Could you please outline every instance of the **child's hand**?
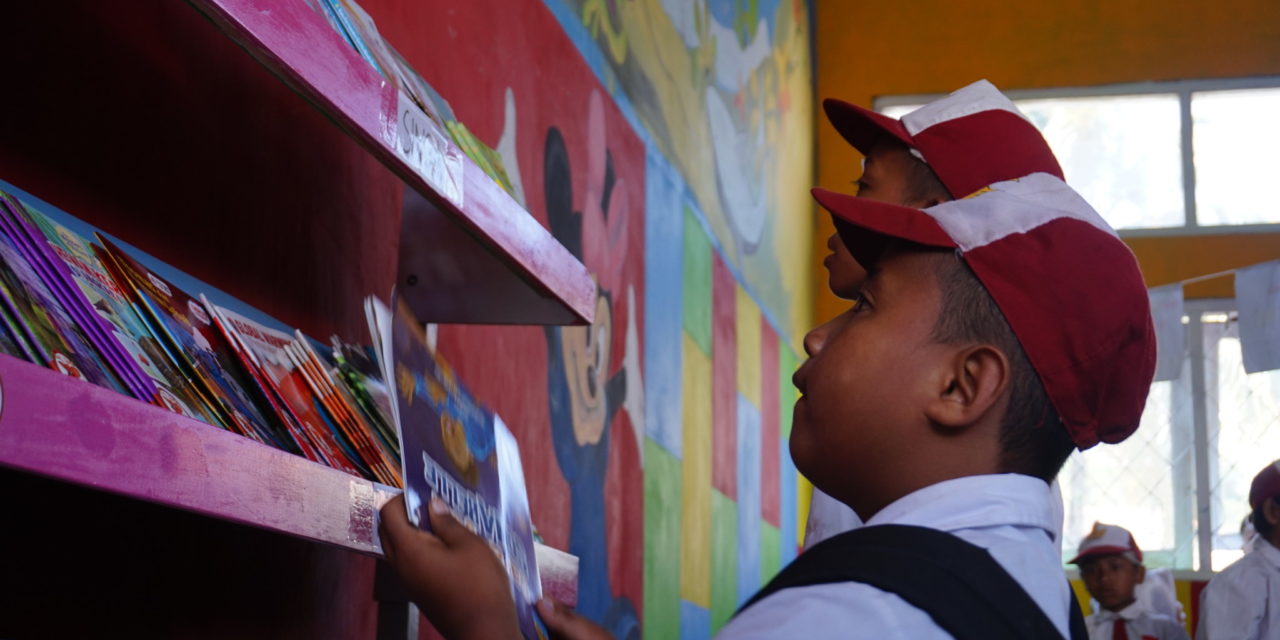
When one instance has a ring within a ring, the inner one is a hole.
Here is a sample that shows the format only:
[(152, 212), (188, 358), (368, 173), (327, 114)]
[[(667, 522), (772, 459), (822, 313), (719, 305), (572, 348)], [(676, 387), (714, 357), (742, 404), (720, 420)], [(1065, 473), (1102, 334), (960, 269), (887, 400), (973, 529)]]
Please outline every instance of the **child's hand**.
[(521, 637), (506, 571), (487, 543), (455, 520), (442, 503), (433, 500), (428, 511), (434, 535), (419, 529), (408, 521), (403, 496), (397, 496), (382, 507), (379, 529), (386, 558), (399, 575), (412, 599), (440, 633), (449, 640), (496, 639), (517, 639)]
[(545, 598), (536, 605), (539, 616), (548, 629), (555, 640), (613, 640), (612, 636), (604, 629), (587, 619), (580, 616), (567, 607)]

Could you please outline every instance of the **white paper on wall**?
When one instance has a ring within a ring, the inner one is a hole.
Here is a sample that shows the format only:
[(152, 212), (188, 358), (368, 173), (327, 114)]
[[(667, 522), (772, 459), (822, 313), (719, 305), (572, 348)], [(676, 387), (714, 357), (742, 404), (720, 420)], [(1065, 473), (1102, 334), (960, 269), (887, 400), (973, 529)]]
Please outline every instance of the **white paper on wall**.
[(1185, 311), (1182, 284), (1177, 283), (1149, 289), (1150, 305), (1157, 342), (1157, 364), (1154, 381), (1176, 380), (1181, 374), (1186, 351), (1185, 330), (1182, 322)]
[(1249, 373), (1280, 369), (1280, 261), (1273, 261), (1237, 270), (1235, 284), (1239, 323), (1239, 331), (1245, 371)]

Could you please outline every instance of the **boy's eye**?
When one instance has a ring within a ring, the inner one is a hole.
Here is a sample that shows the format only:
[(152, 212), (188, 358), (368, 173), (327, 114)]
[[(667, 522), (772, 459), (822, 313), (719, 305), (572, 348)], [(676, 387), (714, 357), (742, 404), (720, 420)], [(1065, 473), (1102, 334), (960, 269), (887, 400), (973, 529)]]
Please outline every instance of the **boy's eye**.
[(853, 313), (858, 313), (864, 310), (868, 303), (866, 295), (862, 291), (858, 291), (853, 294), (852, 300), (851, 298), (852, 304), (850, 311)]

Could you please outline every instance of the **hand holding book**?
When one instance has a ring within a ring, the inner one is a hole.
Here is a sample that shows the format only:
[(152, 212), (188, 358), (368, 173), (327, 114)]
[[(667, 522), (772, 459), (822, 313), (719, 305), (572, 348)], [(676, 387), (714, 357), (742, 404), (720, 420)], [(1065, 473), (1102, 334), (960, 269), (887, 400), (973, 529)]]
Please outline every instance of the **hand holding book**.
[(445, 638), (462, 640), (477, 639), (517, 639), (522, 637), (515, 604), (510, 594), (508, 573), (488, 543), (458, 522), (439, 499), (433, 499), (427, 511), (432, 532), (424, 531), (409, 522), (403, 496), (397, 496), (382, 507), (379, 530), (386, 558), (397, 572), (413, 600)]
[[(400, 577), (412, 600), (443, 636), (451, 640), (522, 638), (514, 601), (509, 596), (508, 574), (487, 542), (458, 522), (442, 502), (433, 499), (427, 511), (432, 532), (424, 531), (409, 522), (403, 496), (397, 496), (383, 506), (380, 515), (379, 531), (386, 558)], [(566, 605), (544, 598), (537, 603), (536, 609), (552, 638), (558, 640), (612, 640), (612, 636), (603, 628), (576, 613)]]

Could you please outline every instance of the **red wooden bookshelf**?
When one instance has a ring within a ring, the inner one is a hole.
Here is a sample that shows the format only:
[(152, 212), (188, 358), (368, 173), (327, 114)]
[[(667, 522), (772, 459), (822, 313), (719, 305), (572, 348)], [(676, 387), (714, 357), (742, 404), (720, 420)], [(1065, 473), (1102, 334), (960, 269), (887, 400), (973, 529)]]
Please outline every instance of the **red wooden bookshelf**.
[[(0, 131), (0, 177), (312, 336), (366, 341), (363, 297), (400, 287), (424, 322), (567, 324), (590, 320), (595, 287), (585, 268), (533, 217), (465, 157), (460, 158), (461, 198), (444, 192), (396, 148), (397, 95), (303, 0), (143, 0), (121, 5), (82, 0), (62, 3), (22, 2), (6, 8), (7, 24), (23, 25), (0, 39), (0, 61), (8, 90)], [(79, 636), (103, 629), (182, 638), (198, 627), (211, 637), (372, 637), (378, 613), (373, 599), (373, 556), (380, 553), (372, 514), (392, 490), (7, 356), (0, 356), (0, 497), (8, 505), (1, 530), (0, 637)], [(279, 598), (279, 611), (261, 612), (266, 592)], [(86, 620), (58, 615), (71, 610), (92, 612)], [(158, 633), (145, 620), (171, 625)], [(50, 539), (67, 548), (41, 548)]]
[(400, 490), (358, 478), (235, 434), (27, 362), (0, 354), (0, 465), (78, 484), (365, 553), (382, 554), (374, 525), (374, 511)]

